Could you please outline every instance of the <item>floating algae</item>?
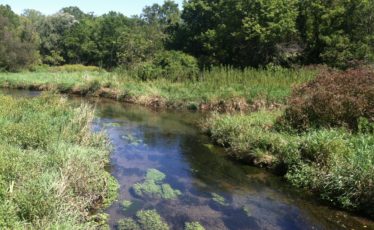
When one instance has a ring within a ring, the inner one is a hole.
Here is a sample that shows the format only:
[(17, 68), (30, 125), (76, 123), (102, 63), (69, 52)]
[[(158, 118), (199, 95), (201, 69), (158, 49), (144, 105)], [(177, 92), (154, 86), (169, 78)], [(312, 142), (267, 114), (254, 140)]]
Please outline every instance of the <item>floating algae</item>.
[(168, 200), (176, 199), (181, 193), (180, 191), (172, 188), (169, 184), (163, 183), (162, 183), (165, 178), (165, 174), (155, 169), (149, 169), (147, 172), (146, 177), (143, 183), (137, 183), (132, 187), (135, 194), (141, 197), (147, 196), (149, 197), (156, 198), (160, 198)]
[(213, 201), (214, 201), (219, 204), (223, 206), (228, 206), (228, 204), (226, 202), (225, 198), (221, 196), (216, 193), (211, 193)]
[(185, 222), (185, 226), (184, 230), (205, 230), (205, 228), (198, 222), (187, 222), (186, 224)]
[(129, 142), (131, 146), (132, 145), (137, 146), (142, 143), (142, 140), (140, 139), (138, 139), (131, 134), (127, 134), (123, 136), (122, 135), (122, 139), (123, 139)]
[(121, 204), (123, 208), (124, 211), (127, 211), (132, 205), (133, 204), (132, 201), (126, 200), (124, 200)]
[(243, 206), (242, 210), (245, 212), (248, 217), (251, 217), (252, 216), (252, 212), (251, 208), (247, 206)]
[(111, 122), (113, 123), (104, 123), (103, 126), (106, 127), (119, 127), (123, 126), (119, 123)]
[(139, 229), (146, 230), (168, 230), (169, 226), (165, 223), (161, 216), (154, 210), (141, 210), (143, 211), (138, 211), (136, 215), (136, 219), (126, 218), (118, 222), (118, 229), (121, 230), (141, 230)]

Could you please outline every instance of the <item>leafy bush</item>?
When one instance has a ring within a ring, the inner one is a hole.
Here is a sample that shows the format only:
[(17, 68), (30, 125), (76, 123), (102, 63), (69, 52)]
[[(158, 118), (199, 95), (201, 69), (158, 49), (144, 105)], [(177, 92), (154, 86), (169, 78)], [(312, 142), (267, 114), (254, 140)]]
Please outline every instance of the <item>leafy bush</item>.
[(138, 67), (138, 72), (139, 77), (143, 80), (147, 80), (159, 78), (166, 78), (173, 81), (182, 80), (190, 80), (195, 78), (199, 71), (197, 60), (194, 57), (179, 51), (164, 51), (157, 54), (154, 59), (151, 63), (144, 63)]
[(363, 118), (367, 119), (369, 123), (374, 121), (374, 72), (369, 70), (359, 69), (342, 72), (325, 72), (321, 74), (314, 80), (302, 86), (295, 89), (289, 101), (288, 107), (279, 122), (284, 127), (289, 126), (298, 130), (304, 130), (312, 128), (329, 127), (339, 127), (343, 126), (356, 131), (359, 129), (359, 120)]

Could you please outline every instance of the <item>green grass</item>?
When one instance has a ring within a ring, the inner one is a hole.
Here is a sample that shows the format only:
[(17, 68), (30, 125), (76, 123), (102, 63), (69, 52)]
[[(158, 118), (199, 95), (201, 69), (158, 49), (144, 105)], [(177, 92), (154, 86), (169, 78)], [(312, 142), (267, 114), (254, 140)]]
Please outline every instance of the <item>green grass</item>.
[(274, 127), (274, 123), (283, 111), (260, 111), (246, 115), (213, 115), (205, 124), (204, 128), (211, 136), (215, 142), (227, 148), (227, 153), (234, 158), (263, 167), (280, 170), (292, 184), (313, 192), (332, 204), (349, 210), (356, 211), (374, 218), (373, 208), (374, 202), (374, 135), (370, 133), (352, 133), (345, 129), (324, 129), (312, 130), (300, 134), (289, 132), (278, 131)]
[(117, 185), (115, 181), (104, 168), (108, 162), (109, 154), (108, 142), (103, 134), (91, 134), (91, 122), (93, 118), (93, 110), (89, 107), (84, 105), (74, 108), (69, 105), (66, 100), (56, 96), (46, 95), (33, 99), (17, 99), (0, 95), (0, 229), (96, 229), (100, 223), (92, 221), (95, 217), (91, 215), (90, 210), (99, 209), (111, 203), (117, 192)]
[[(205, 104), (209, 104), (208, 109), (216, 109), (220, 106), (224, 106), (226, 110), (235, 109), (230, 107), (240, 107), (237, 102), (243, 102), (246, 104), (251, 104), (259, 101), (270, 104), (275, 103), (284, 103), (286, 99), (290, 94), (293, 86), (305, 82), (314, 78), (316, 71), (303, 69), (295, 70), (282, 68), (265, 70), (247, 69), (243, 71), (229, 68), (215, 68), (215, 69), (201, 73), (198, 80), (188, 80), (176, 82), (163, 78), (150, 81), (144, 81), (138, 80), (129, 73), (85, 72), (53, 72), (49, 71), (16, 73), (0, 73), (0, 86), (11, 88), (20, 88), (46, 90), (56, 90), (60, 92), (64, 92), (99, 95), (114, 98), (120, 100), (125, 100), (141, 104), (152, 105), (178, 107), (198, 108)], [(248, 106), (242, 105), (244, 109)]]

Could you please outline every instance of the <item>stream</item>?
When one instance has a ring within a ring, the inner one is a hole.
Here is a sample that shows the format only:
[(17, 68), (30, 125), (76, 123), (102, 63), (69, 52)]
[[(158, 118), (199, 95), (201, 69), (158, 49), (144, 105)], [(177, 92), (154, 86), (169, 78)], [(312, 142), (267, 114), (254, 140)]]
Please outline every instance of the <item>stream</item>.
[[(118, 201), (111, 205), (106, 211), (109, 216), (109, 224), (112, 229), (116, 229), (118, 220), (128, 217), (134, 217), (138, 210), (156, 210), (168, 224), (171, 229), (183, 229), (186, 222), (197, 221), (207, 229), (270, 229), (374, 229), (374, 222), (326, 206), (310, 195), (291, 186), (282, 178), (273, 175), (264, 170), (231, 161), (224, 156), (224, 149), (213, 146), (208, 137), (201, 133), (197, 125), (207, 114), (195, 113), (184, 111), (156, 111), (136, 105), (130, 105), (103, 99), (94, 99), (72, 98), (74, 103), (87, 102), (94, 104), (96, 108), (96, 117), (93, 130), (104, 130), (108, 135), (112, 143), (113, 149), (108, 169), (118, 181), (120, 186)], [(155, 169), (164, 174), (162, 183), (167, 184), (175, 191), (180, 191), (172, 200), (159, 197), (141, 196), (134, 191), (135, 184), (144, 182), (146, 174), (149, 169)], [(25, 91), (3, 91), (3, 93), (21, 97), (30, 96), (35, 96), (39, 93)], [(125, 200), (131, 201), (132, 205), (126, 210), (121, 203)]]

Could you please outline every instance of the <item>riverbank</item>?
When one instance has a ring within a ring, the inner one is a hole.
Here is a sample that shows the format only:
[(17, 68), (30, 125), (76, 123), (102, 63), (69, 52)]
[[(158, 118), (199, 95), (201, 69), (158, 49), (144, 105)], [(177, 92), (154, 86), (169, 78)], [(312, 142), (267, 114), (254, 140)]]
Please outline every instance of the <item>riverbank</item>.
[(226, 147), (228, 155), (238, 160), (261, 167), (268, 168), (284, 177), (294, 185), (312, 192), (332, 205), (364, 215), (374, 219), (374, 193), (374, 107), (374, 73), (370, 70), (352, 70), (338, 73), (333, 72), (320, 75), (314, 80), (301, 87), (295, 89), (284, 109), (271, 111), (265, 110), (243, 115), (216, 114), (203, 123), (203, 128), (217, 144)]
[(290, 94), (293, 86), (306, 82), (314, 78), (317, 70), (305, 69), (292, 70), (282, 68), (263, 70), (248, 69), (244, 71), (224, 68), (217, 68), (210, 71), (206, 71), (200, 75), (199, 80), (188, 80), (176, 82), (162, 78), (150, 81), (141, 81), (125, 73), (91, 72), (54, 72), (48, 71), (17, 73), (0, 73), (0, 87), (13, 89), (52, 90), (62, 93), (109, 98), (120, 101), (132, 103), (158, 108), (187, 109), (193, 110), (229, 112), (236, 111), (255, 111), (262, 107), (276, 108), (285, 103), (286, 99)]
[(109, 147), (107, 139), (103, 134), (91, 132), (91, 124), (93, 117), (93, 110), (85, 105), (75, 108), (71, 107), (66, 100), (58, 96), (45, 95), (36, 98), (18, 99), (6, 96), (0, 96), (0, 225), (1, 229), (78, 229), (94, 229), (106, 223), (101, 215), (91, 215), (96, 211), (108, 205), (115, 199), (117, 192), (117, 185), (115, 181), (105, 169), (105, 167), (109, 160)]
[(295, 186), (303, 188), (316, 194), (322, 199), (335, 206), (360, 213), (373, 218), (374, 196), (373, 192), (374, 170), (373, 164), (374, 160), (374, 136), (370, 134), (354, 134), (344, 129), (325, 129), (313, 130), (300, 134), (276, 131), (273, 125), (282, 112), (259, 111), (248, 115), (216, 115), (210, 118), (205, 124), (205, 129), (216, 143), (226, 147), (228, 154), (235, 159), (261, 167), (269, 169), (284, 177)]

